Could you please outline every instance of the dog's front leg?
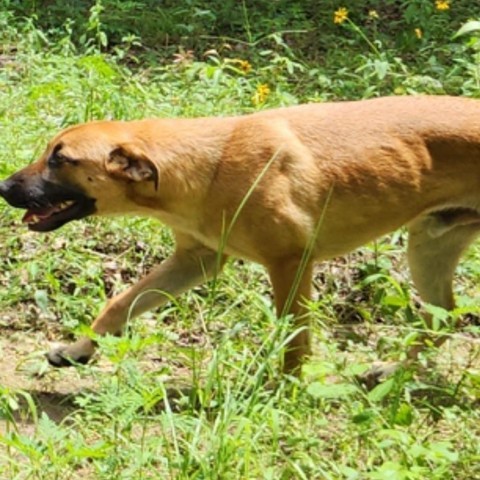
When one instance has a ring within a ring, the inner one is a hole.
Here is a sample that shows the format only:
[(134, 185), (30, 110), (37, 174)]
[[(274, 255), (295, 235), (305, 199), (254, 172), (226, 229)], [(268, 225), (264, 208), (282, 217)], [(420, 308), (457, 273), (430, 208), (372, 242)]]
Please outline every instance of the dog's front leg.
[[(205, 247), (182, 235), (177, 237), (177, 248), (175, 253), (137, 283), (124, 292), (111, 299), (105, 308), (92, 324), (92, 330), (98, 335), (113, 334), (120, 334), (127, 320), (153, 308), (160, 306), (165, 303), (171, 298), (211, 278), (220, 271), (225, 259), (216, 252)], [(73, 363), (86, 363), (94, 353), (95, 347), (94, 341), (87, 337), (82, 337), (73, 344), (57, 348), (49, 352), (47, 356), (50, 363), (55, 366), (67, 366)]]

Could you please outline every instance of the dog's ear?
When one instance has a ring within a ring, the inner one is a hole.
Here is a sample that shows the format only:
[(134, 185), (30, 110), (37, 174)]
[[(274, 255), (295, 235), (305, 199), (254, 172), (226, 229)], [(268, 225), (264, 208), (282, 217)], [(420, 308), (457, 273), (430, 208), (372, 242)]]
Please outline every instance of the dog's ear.
[(150, 158), (141, 151), (130, 146), (123, 145), (114, 149), (110, 154), (106, 162), (106, 169), (109, 174), (115, 177), (135, 182), (148, 181), (153, 181), (156, 191), (158, 188), (158, 183), (159, 177), (157, 168)]

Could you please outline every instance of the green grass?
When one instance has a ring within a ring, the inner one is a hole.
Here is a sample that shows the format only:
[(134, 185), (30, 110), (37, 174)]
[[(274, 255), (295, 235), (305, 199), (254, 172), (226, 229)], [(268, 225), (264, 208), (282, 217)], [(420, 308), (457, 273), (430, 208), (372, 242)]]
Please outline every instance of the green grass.
[[(101, 339), (99, 360), (89, 366), (60, 371), (49, 368), (42, 354), (51, 340), (66, 341), (86, 329), (107, 298), (133, 282), (172, 252), (172, 239), (167, 229), (148, 219), (91, 219), (71, 224), (47, 236), (28, 232), (20, 223), (21, 213), (0, 203), (0, 243), (0, 467), (0, 479), (319, 479), (468, 480), (480, 478), (480, 439), (478, 401), (480, 394), (480, 359), (477, 296), (480, 277), (480, 248), (472, 246), (458, 270), (456, 290), (460, 308), (450, 316), (436, 310), (440, 330), (452, 336), (450, 342), (439, 350), (431, 349), (426, 356), (438, 361), (421, 371), (403, 371), (368, 393), (353, 378), (374, 361), (401, 358), (414, 333), (423, 328), (405, 267), (405, 233), (400, 232), (350, 255), (318, 266), (315, 276), (315, 298), (309, 303), (315, 332), (314, 357), (305, 368), (303, 380), (279, 378), (279, 361), (288, 333), (288, 319), (276, 320), (270, 290), (263, 268), (237, 260), (229, 262), (215, 285), (203, 285), (131, 323), (126, 337)], [(468, 19), (463, 1), (456, 17), (442, 17), (433, 9), (423, 11), (422, 27), (430, 37), (421, 41), (415, 58), (409, 57), (410, 44), (399, 34), (412, 25), (396, 16), (395, 32), (359, 23), (362, 35), (352, 25), (328, 26), (322, 45), (330, 42), (320, 62), (305, 57), (279, 34), (239, 52), (224, 50), (205, 58), (198, 49), (174, 63), (170, 54), (156, 57), (128, 43), (103, 48), (101, 33), (113, 27), (90, 16), (90, 41), (69, 34), (58, 12), (50, 32), (36, 28), (34, 20), (14, 20), (9, 12), (20, 3), (3, 1), (0, 68), (0, 175), (1, 179), (36, 158), (52, 135), (67, 125), (99, 118), (165, 117), (234, 114), (314, 100), (357, 98), (396, 93), (452, 93), (480, 97), (479, 46), (474, 37), (451, 41), (451, 35)], [(240, 20), (243, 34), (260, 39), (268, 19), (253, 14)], [(455, 333), (449, 324), (462, 313), (462, 319)], [(372, 49), (364, 37), (384, 42)], [(290, 8), (299, 23), (305, 13)], [(339, 5), (332, 1), (328, 22)], [(243, 69), (239, 60), (250, 62), (252, 69)], [(360, 10), (352, 12), (353, 20), (362, 19)], [(260, 99), (259, 85), (269, 86)], [(410, 1), (410, 7), (421, 8), (420, 2)], [(242, 34), (236, 18), (235, 35)]]

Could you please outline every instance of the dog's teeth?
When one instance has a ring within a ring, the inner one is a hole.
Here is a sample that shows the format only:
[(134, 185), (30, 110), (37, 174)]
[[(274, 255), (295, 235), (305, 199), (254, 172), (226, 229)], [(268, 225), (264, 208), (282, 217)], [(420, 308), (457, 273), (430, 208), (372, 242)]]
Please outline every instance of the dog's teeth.
[(68, 208), (75, 202), (71, 201), (66, 201), (59, 204), (58, 207), (59, 210), (63, 210)]
[(29, 223), (38, 223), (39, 221), (39, 219), (37, 215), (32, 215), (30, 219), (29, 218)]

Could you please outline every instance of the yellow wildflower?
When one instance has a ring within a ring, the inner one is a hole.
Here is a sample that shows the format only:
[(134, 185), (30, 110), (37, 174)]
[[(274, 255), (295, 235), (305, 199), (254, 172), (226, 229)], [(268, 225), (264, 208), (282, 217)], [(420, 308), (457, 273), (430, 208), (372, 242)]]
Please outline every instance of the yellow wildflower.
[(238, 64), (240, 69), (241, 70), (246, 74), (248, 74), (252, 69), (252, 65), (246, 60), (238, 60)]
[(371, 10), (370, 10), (368, 14), (369, 18), (374, 19), (379, 19), (379, 16), (377, 11), (373, 9)]
[(340, 8), (334, 12), (334, 20), (333, 20), (335, 24), (341, 24), (346, 20), (348, 19), (348, 12), (347, 8), (343, 7)]
[(253, 104), (257, 106), (263, 104), (266, 100), (271, 91), (268, 85), (266, 84), (259, 84), (257, 87), (256, 91), (252, 97), (251, 99)]
[(450, 9), (450, 0), (436, 0), (435, 5), (437, 10), (444, 11)]
[(414, 31), (417, 38), (420, 39), (423, 37), (423, 33), (421, 29), (416, 27)]
[(242, 73), (247, 74), (252, 70), (252, 66), (249, 61), (236, 58), (232, 59), (226, 59), (225, 62), (227, 64), (231, 64), (235, 65), (236, 68), (242, 72)]

